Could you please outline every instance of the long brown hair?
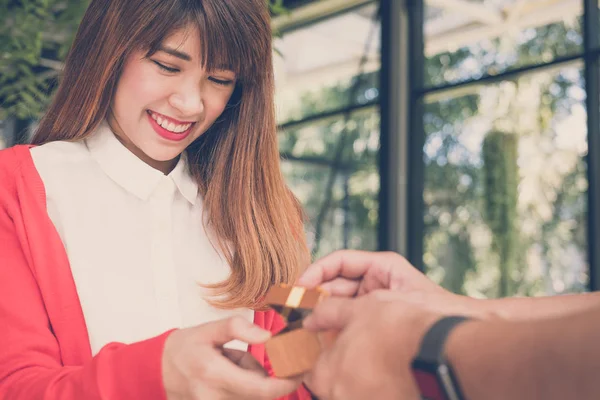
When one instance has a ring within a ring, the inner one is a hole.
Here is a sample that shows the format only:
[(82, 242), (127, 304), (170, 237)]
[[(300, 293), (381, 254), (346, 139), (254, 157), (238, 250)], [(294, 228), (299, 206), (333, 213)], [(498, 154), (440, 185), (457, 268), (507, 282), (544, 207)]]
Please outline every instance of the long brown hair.
[(301, 207), (284, 182), (280, 168), (274, 106), (274, 84), (270, 19), (265, 0), (92, 0), (82, 21), (66, 61), (62, 79), (54, 99), (38, 128), (33, 140), (35, 145), (60, 140), (80, 140), (91, 134), (106, 116), (125, 60), (132, 52), (140, 50), (153, 54), (168, 35), (181, 28), (197, 25), (201, 38), (202, 50), (201, 58), (207, 71), (227, 64), (237, 75), (237, 85), (229, 105), (215, 124), (188, 147), (187, 153), (191, 172), (198, 182), (209, 218), (206, 223), (216, 238), (216, 244), (230, 264), (232, 272), (228, 279), (211, 287), (216, 297), (210, 299), (213, 305), (224, 308), (257, 307), (271, 284), (293, 282), (310, 259), (303, 234), (303, 219)]

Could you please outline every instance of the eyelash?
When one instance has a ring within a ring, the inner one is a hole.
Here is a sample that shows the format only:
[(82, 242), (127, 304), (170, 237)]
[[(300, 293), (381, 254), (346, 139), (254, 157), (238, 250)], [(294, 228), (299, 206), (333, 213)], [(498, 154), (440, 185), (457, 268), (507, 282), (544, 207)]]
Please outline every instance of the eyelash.
[(152, 60), (152, 62), (156, 64), (158, 67), (166, 72), (172, 73), (176, 73), (180, 71), (179, 69), (168, 67), (158, 61)]
[(208, 79), (219, 85), (226, 86), (228, 86), (232, 84), (234, 82), (230, 80), (222, 80), (211, 77)]
[[(161, 63), (155, 60), (151, 61), (156, 64), (159, 68), (166, 72), (171, 73), (175, 73), (180, 72), (180, 70), (176, 68), (174, 68), (168, 67)], [(218, 85), (227, 86), (231, 85), (234, 82), (231, 80), (221, 80), (216, 78), (210, 77), (209, 79)]]

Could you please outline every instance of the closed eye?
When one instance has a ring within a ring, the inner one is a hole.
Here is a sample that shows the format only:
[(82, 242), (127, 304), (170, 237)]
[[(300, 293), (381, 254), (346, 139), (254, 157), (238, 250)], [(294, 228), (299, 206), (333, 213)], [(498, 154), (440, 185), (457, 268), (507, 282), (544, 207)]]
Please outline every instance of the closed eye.
[(233, 80), (223, 80), (212, 77), (209, 77), (209, 81), (210, 80), (217, 84), (225, 86), (229, 86), (229, 85), (233, 84)]
[(176, 73), (181, 71), (180, 70), (176, 68), (172, 68), (165, 65), (155, 60), (150, 60), (154, 63), (161, 69), (166, 72), (172, 73)]

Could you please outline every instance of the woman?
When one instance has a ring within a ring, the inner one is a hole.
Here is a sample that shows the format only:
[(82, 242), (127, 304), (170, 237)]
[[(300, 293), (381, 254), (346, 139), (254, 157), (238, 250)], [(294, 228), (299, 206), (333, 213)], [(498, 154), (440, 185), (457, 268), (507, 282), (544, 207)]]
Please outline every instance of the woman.
[[(261, 299), (272, 284), (294, 281), (309, 257), (302, 235), (301, 208), (283, 182), (279, 165), (273, 102), (270, 19), (264, 0), (92, 0), (73, 43), (55, 99), (39, 125), (31, 146), (19, 146), (0, 152), (0, 240), (2, 244), (0, 281), (0, 399), (178, 399), (275, 398), (294, 391), (300, 382), (266, 377), (269, 366), (262, 343), (284, 324), (272, 311), (261, 311)], [(288, 398), (310, 398), (302, 388)]]

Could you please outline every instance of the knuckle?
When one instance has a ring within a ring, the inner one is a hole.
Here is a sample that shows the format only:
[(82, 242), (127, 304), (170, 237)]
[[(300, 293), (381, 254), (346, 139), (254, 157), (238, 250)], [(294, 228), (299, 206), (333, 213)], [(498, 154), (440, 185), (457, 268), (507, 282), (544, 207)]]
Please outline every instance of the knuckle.
[(341, 249), (339, 250), (335, 250), (331, 255), (332, 257), (339, 258), (343, 258), (349, 255), (349, 250), (345, 249)]
[(392, 251), (386, 251), (382, 253), (382, 255), (386, 260), (393, 261), (404, 260), (404, 258), (397, 253)]

